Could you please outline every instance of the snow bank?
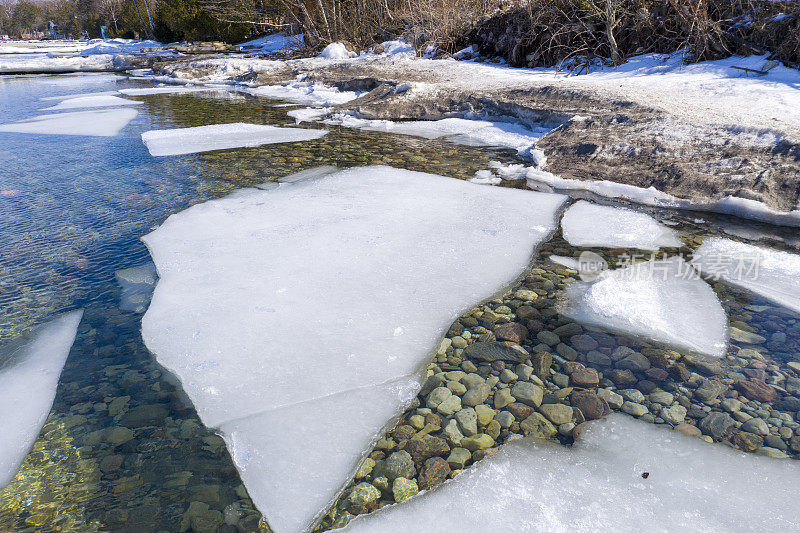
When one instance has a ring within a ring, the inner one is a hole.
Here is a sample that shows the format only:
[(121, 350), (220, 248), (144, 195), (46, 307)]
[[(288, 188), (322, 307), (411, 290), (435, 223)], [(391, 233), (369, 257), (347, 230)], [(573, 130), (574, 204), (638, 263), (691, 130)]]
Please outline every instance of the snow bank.
[(241, 123), (232, 123), (166, 130), (152, 130), (142, 133), (142, 139), (152, 156), (168, 156), (245, 147), (253, 147), (270, 144), (305, 141), (317, 139), (327, 134), (327, 130), (300, 129)]
[(728, 336), (726, 315), (715, 293), (697, 274), (691, 266), (678, 257), (662, 260), (653, 260), (614, 270), (602, 272), (592, 283), (574, 282), (567, 287), (563, 301), (559, 302), (559, 312), (581, 323), (651, 340), (688, 351), (720, 357), (725, 353)]
[(131, 100), (112, 95), (89, 95), (85, 96), (79, 96), (65, 99), (55, 106), (43, 109), (44, 111), (56, 110), (101, 107), (106, 107), (130, 105), (141, 105), (143, 102)]
[(343, 104), (356, 98), (361, 94), (353, 91), (342, 91), (319, 82), (308, 82), (296, 81), (281, 85), (269, 85), (248, 89), (247, 93), (257, 96), (283, 100), (299, 104), (320, 107)]
[(112, 55), (95, 55), (93, 56), (46, 57), (6, 58), (0, 57), (0, 74), (20, 74), (49, 73), (54, 74), (72, 72), (97, 72), (115, 70), (114, 63)]
[(338, 60), (348, 59), (357, 55), (353, 52), (348, 51), (344, 44), (340, 43), (332, 43), (325, 47), (318, 57), (323, 59)]
[(561, 226), (565, 238), (572, 246), (596, 246), (612, 248), (622, 247), (656, 251), (663, 247), (681, 247), (682, 243), (675, 232), (663, 225), (647, 214), (631, 210), (598, 205), (582, 200), (570, 206), (562, 217)]
[(99, 40), (91, 41), (89, 46), (81, 51), (81, 55), (85, 56), (103, 54), (128, 54), (141, 52), (145, 49), (163, 48), (163, 44), (152, 40), (139, 41), (127, 39), (115, 38), (116, 39)]
[(550, 235), (564, 197), (517, 190), (484, 187), (445, 177), (383, 167), (366, 167), (325, 174), (329, 169), (307, 173), (269, 190), (251, 189), (230, 197), (198, 205), (169, 218), (160, 228), (143, 238), (156, 263), (160, 279), (142, 324), (144, 341), (158, 360), (179, 378), (205, 424), (221, 430), (255, 502), (276, 532), (308, 530), (352, 473), (392, 415), (399, 413), (418, 389), (418, 374), (448, 326), (467, 308), (501, 290), (527, 267), (534, 247)]
[(60, 316), (35, 330), (31, 339), (24, 344), (2, 354), (0, 372), (0, 410), (3, 414), (0, 424), (2, 435), (0, 439), (0, 488), (4, 487), (12, 480), (48, 417), (55, 395), (60, 375), (76, 335), (78, 326), (82, 316), (82, 311), (74, 311)]
[(605, 420), (589, 422), (572, 448), (548, 441), (528, 438), (510, 443), (454, 479), (409, 500), (357, 518), (344, 530), (350, 533), (417, 533), (425, 530), (440, 533), (483, 533), (489, 531), (540, 532), (595, 531), (652, 532), (800, 531), (800, 515), (796, 507), (796, 489), (800, 471), (795, 463), (746, 454), (614, 413)]
[(774, 250), (716, 237), (709, 237), (704, 240), (702, 245), (695, 251), (691, 264), (705, 276), (721, 280), (754, 293), (800, 314), (800, 255)]
[(429, 121), (422, 120), (397, 122), (386, 120), (361, 119), (344, 113), (339, 113), (323, 122), (358, 129), (416, 136), (431, 139), (444, 138), (453, 143), (475, 146), (488, 146), (515, 149), (521, 157), (532, 157), (534, 143), (549, 132), (553, 128), (543, 127), (530, 129), (518, 123), (457, 118), (451, 118)]
[(28, 120), (0, 125), (0, 132), (10, 132), (34, 134), (69, 135), (102, 136), (110, 137), (118, 134), (138, 113), (135, 109), (125, 108), (70, 112), (55, 114), (41, 115)]
[(283, 33), (278, 33), (269, 35), (243, 43), (238, 45), (241, 50), (265, 53), (289, 51), (301, 48), (304, 44), (303, 35), (300, 34), (289, 36)]

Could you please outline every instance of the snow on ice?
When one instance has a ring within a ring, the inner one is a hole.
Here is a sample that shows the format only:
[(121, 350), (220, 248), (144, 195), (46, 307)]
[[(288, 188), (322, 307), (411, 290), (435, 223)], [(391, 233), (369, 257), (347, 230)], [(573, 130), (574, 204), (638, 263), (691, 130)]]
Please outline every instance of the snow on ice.
[(0, 410), (3, 414), (0, 424), (3, 436), (0, 440), (0, 488), (4, 487), (12, 480), (48, 417), (55, 395), (60, 375), (75, 338), (83, 311), (74, 311), (62, 315), (36, 329), (29, 340), (21, 345), (16, 345), (9, 351), (5, 349), (0, 364)]
[(726, 315), (715, 293), (684, 260), (678, 257), (662, 260), (651, 260), (615, 270), (604, 271), (592, 282), (574, 282), (567, 287), (564, 298), (559, 304), (559, 312), (581, 323), (647, 339), (692, 352), (718, 357), (725, 353), (728, 336)]
[(86, 96), (79, 96), (65, 99), (55, 106), (43, 109), (45, 111), (52, 111), (68, 109), (107, 107), (131, 105), (140, 105), (144, 102), (131, 100), (112, 95), (88, 95)]
[(267, 144), (306, 141), (317, 139), (325, 135), (328, 130), (301, 129), (241, 123), (233, 123), (164, 130), (152, 130), (142, 133), (142, 139), (152, 156), (168, 156), (245, 147), (255, 147)]
[(663, 225), (647, 214), (627, 209), (599, 205), (581, 200), (569, 207), (562, 217), (561, 225), (564, 237), (571, 245), (588, 247), (595, 246), (614, 248), (622, 247), (656, 251), (663, 247), (678, 247), (683, 246), (675, 231)]
[[(532, 250), (553, 232), (564, 196), (474, 185), (454, 179), (386, 167), (367, 167), (335, 172), (310, 172), (270, 190), (249, 189), (226, 198), (197, 205), (169, 218), (159, 229), (144, 237), (161, 277), (143, 322), (143, 339), (159, 361), (180, 379), (204, 423), (221, 431), (256, 503), (276, 532), (309, 529), (342, 487), (392, 416), (399, 414), (418, 389), (419, 373), (446, 329), (465, 309), (497, 293), (527, 268)], [(304, 441), (303, 460), (288, 469), (298, 441)], [(343, 435), (334, 448), (328, 444), (333, 435)]]
[(707, 533), (729, 531), (800, 531), (800, 517), (796, 505), (796, 490), (800, 469), (792, 462), (750, 455), (615, 413), (604, 420), (589, 422), (572, 448), (549, 441), (527, 438), (508, 443), (497, 452), (450, 481), (403, 502), (355, 519), (343, 530), (349, 533), (417, 533), (424, 530), (442, 533), (483, 533), (489, 531), (539, 532), (594, 531), (691, 531)]
[(42, 115), (23, 121), (5, 124), (0, 124), (0, 132), (7, 132), (37, 134), (65, 135), (102, 136), (109, 137), (116, 136), (138, 113), (135, 109), (127, 108), (81, 111)]

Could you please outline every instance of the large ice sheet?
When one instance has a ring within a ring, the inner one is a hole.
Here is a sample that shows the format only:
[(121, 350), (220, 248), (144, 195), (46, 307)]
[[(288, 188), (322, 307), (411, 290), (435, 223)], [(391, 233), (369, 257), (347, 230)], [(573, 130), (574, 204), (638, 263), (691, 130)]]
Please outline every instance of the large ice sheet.
[(133, 105), (140, 105), (144, 102), (127, 99), (112, 95), (104, 94), (80, 96), (65, 99), (56, 105), (43, 110), (59, 110), (84, 108), (111, 107)]
[(392, 533), (434, 531), (438, 533), (533, 532), (661, 532), (800, 531), (800, 515), (796, 503), (796, 489), (800, 476), (797, 464), (751, 455), (616, 414), (602, 421), (589, 422), (572, 448), (547, 441), (530, 438), (507, 444), (501, 450), (451, 481), (407, 501), (352, 520), (345, 532)]
[[(328, 505), (336, 499), (344, 481), (351, 479), (358, 467), (372, 447), (369, 437), (377, 437), (380, 429), (384, 427), (408, 404), (414, 399), (421, 383), (411, 376), (385, 384), (358, 389), (225, 423), (220, 428), (250, 496), (259, 505), (273, 532), (300, 531), (305, 525), (315, 523), (327, 510)], [(353, 420), (366, 431), (353, 428)], [(320, 445), (309, 445), (321, 441)]]
[[(320, 492), (328, 498), (348, 479), (340, 473), (352, 467), (392, 414), (402, 409), (405, 396), (391, 400), (392, 409), (376, 399), (362, 401), (357, 398), (392, 381), (414, 378), (436, 346), (444, 331), (464, 310), (502, 289), (526, 268), (535, 247), (553, 231), (563, 196), (500, 188), (489, 188), (435, 175), (381, 167), (363, 167), (294, 181), (269, 190), (252, 189), (230, 197), (201, 204), (168, 218), (162, 226), (144, 238), (161, 276), (142, 324), (144, 341), (160, 362), (179, 378), (205, 424), (220, 428), (234, 447), (234, 458), (263, 513), (278, 513), (278, 531), (298, 531), (313, 525), (301, 521), (320, 513), (319, 502), (308, 497), (287, 501), (285, 494)], [(248, 427), (243, 420), (267, 416), (272, 420), (300, 417), (336, 417), (349, 440), (332, 440), (325, 424), (311, 424), (301, 442), (285, 427), (259, 424)], [(318, 470), (292, 478), (276, 477), (285, 458), (268, 450), (295, 446), (302, 442), (303, 454), (320, 458)], [(240, 460), (236, 438), (252, 449), (263, 449), (255, 462)], [(366, 409), (361, 416), (346, 416), (355, 408)], [(298, 509), (280, 509), (291, 504)]]
[(255, 147), (268, 144), (314, 140), (326, 135), (327, 130), (290, 128), (241, 123), (232, 123), (166, 130), (152, 130), (142, 133), (142, 139), (152, 156), (167, 156), (245, 147)]
[(562, 217), (561, 225), (564, 237), (572, 246), (596, 246), (613, 248), (620, 247), (647, 250), (658, 250), (662, 247), (681, 247), (682, 243), (675, 232), (647, 214), (631, 210), (599, 205), (582, 200), (569, 207)]
[(563, 299), (559, 304), (559, 312), (583, 324), (602, 327), (617, 332), (642, 337), (678, 348), (718, 357), (725, 353), (728, 335), (726, 315), (715, 293), (684, 260), (678, 257), (662, 260), (652, 260), (602, 273), (591, 283), (575, 282), (568, 286)]
[(45, 115), (41, 115), (25, 121), (5, 124), (0, 124), (0, 132), (10, 132), (34, 134), (99, 136), (111, 137), (117, 135), (138, 113), (135, 109), (127, 108), (110, 109), (72, 112)]
[(800, 256), (794, 254), (756, 246), (718, 237), (711, 237), (704, 240), (702, 245), (694, 252), (692, 264), (706, 276), (721, 279), (731, 284), (755, 293), (780, 305), (800, 313)]
[(20, 346), (15, 346), (11, 353), (2, 353), (3, 357), (0, 361), (0, 431), (0, 488), (6, 486), (14, 476), (37, 437), (49, 414), (61, 372), (75, 338), (83, 311), (74, 311), (65, 314), (43, 325), (36, 330), (30, 340)]
[(323, 122), (368, 131), (375, 131), (416, 136), (430, 139), (445, 138), (453, 143), (475, 146), (488, 146), (514, 149), (522, 156), (531, 157), (534, 143), (553, 128), (541, 127), (530, 129), (518, 123), (457, 118), (450, 118), (428, 121), (423, 120), (407, 121), (398, 121), (362, 119), (341, 112)]

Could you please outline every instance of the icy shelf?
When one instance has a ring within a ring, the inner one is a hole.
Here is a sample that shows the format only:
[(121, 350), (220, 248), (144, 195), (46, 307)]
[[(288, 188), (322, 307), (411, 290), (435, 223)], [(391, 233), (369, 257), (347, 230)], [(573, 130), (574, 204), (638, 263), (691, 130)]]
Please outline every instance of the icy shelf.
[(796, 505), (796, 489), (800, 474), (796, 463), (753, 456), (616, 414), (602, 421), (589, 422), (572, 448), (530, 438), (511, 443), (456, 478), (400, 504), (392, 505), (372, 514), (358, 517), (344, 531), (351, 533), (393, 533), (431, 531), (439, 533), (484, 533), (490, 531), (536, 532), (549, 531), (659, 532), (800, 531), (800, 517)]
[(24, 121), (0, 125), (0, 132), (7, 132), (37, 134), (66, 135), (99, 136), (111, 137), (117, 135), (138, 113), (135, 109), (125, 108), (110, 109), (72, 112), (43, 115)]
[[(179, 378), (205, 424), (221, 429), (257, 506), (277, 532), (306, 530), (332, 500), (391, 416), (399, 413), (417, 390), (417, 373), (431, 355), (444, 331), (466, 309), (504, 288), (528, 266), (534, 248), (552, 233), (564, 196), (482, 186), (434, 175), (382, 167), (366, 167), (325, 174), (329, 169), (296, 175), (272, 190), (249, 189), (223, 199), (200, 204), (167, 219), (161, 227), (144, 238), (161, 276), (142, 325), (144, 341), (160, 362)], [(303, 456), (313, 458), (314, 469), (292, 468), (292, 476), (282, 475), (287, 459), (281, 451), (296, 447), (302, 430)], [(288, 420), (310, 420), (290, 432)]]
[(703, 243), (694, 253), (692, 264), (706, 276), (721, 279), (726, 282), (752, 292), (800, 314), (800, 256), (791, 253), (778, 251), (716, 237), (709, 237)]
[(688, 264), (677, 256), (664, 260), (652, 260), (616, 270), (603, 272), (592, 283), (574, 282), (567, 287), (564, 298), (559, 304), (559, 312), (583, 324), (601, 327), (628, 335), (639, 336), (677, 348), (718, 357), (725, 353), (728, 335), (726, 315), (715, 293)]
[(57, 105), (44, 109), (44, 111), (85, 108), (110, 107), (133, 105), (140, 105), (144, 102), (127, 99), (112, 95), (88, 95), (69, 98), (63, 100)]
[(39, 327), (26, 343), (0, 354), (0, 410), (3, 414), (0, 424), (3, 435), (0, 439), (0, 488), (4, 487), (12, 480), (48, 417), (61, 372), (75, 338), (83, 311), (74, 311), (63, 315)]
[(118, 92), (128, 96), (142, 96), (166, 94), (179, 93), (207, 92), (209, 91), (220, 90), (219, 88), (199, 86), (171, 85), (165, 86), (141, 88), (132, 88), (120, 89)]
[(142, 139), (152, 156), (168, 156), (245, 147), (255, 147), (267, 144), (306, 141), (317, 139), (325, 135), (328, 130), (300, 129), (241, 123), (233, 123), (164, 130), (152, 130), (142, 133)]
[(674, 231), (663, 225), (647, 214), (631, 210), (598, 205), (581, 200), (569, 207), (562, 218), (561, 225), (564, 237), (571, 245), (588, 247), (595, 246), (613, 248), (621, 247), (645, 250), (658, 250), (662, 247), (681, 247), (682, 243)]

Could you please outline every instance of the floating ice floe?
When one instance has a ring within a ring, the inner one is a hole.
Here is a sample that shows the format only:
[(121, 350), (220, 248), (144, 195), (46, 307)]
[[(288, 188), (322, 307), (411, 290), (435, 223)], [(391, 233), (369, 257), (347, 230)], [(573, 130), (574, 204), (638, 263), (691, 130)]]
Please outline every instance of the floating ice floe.
[(142, 96), (177, 93), (190, 93), (217, 90), (221, 89), (214, 87), (194, 86), (176, 85), (144, 88), (132, 88), (120, 89), (119, 92), (127, 96)]
[(691, 264), (707, 277), (716, 278), (754, 293), (800, 314), (800, 256), (794, 254), (756, 246), (717, 237), (709, 237), (704, 240), (702, 245), (695, 251)]
[(0, 412), (4, 413), (0, 420), (0, 429), (2, 433), (0, 440), (0, 488), (4, 487), (12, 480), (48, 417), (61, 372), (75, 338), (83, 311), (74, 311), (65, 314), (39, 327), (28, 341), (21, 345), (15, 345), (13, 349), (0, 352), (4, 356), (0, 361)]
[(142, 133), (142, 139), (152, 156), (165, 156), (186, 154), (245, 147), (255, 147), (267, 144), (306, 141), (317, 139), (327, 134), (327, 130), (304, 129), (242, 123), (233, 123), (164, 130), (152, 130)]
[(662, 247), (678, 247), (683, 246), (675, 231), (663, 225), (647, 214), (631, 210), (599, 205), (581, 200), (569, 207), (562, 217), (561, 226), (565, 239), (573, 246), (595, 246), (613, 248), (619, 247), (646, 250), (658, 250)]
[(257, 96), (289, 101), (293, 103), (318, 107), (332, 106), (346, 103), (358, 97), (360, 93), (353, 91), (342, 91), (319, 82), (310, 82), (297, 81), (281, 85), (266, 85), (248, 89), (247, 93)]
[(454, 143), (475, 146), (486, 146), (515, 149), (522, 157), (532, 157), (534, 143), (550, 131), (551, 127), (528, 128), (518, 123), (457, 118), (450, 118), (428, 121), (423, 120), (407, 121), (397, 121), (366, 119), (359, 118), (343, 113), (338, 113), (324, 121), (326, 123), (369, 131), (375, 131), (423, 137), (429, 139), (443, 138)]
[(147, 263), (147, 264), (120, 270), (114, 273), (121, 290), (120, 301), (120, 309), (136, 313), (143, 313), (146, 309), (157, 281), (157, 272), (153, 263)]
[(795, 501), (800, 469), (792, 462), (754, 456), (626, 417), (615, 413), (604, 420), (589, 422), (574, 445), (568, 448), (550, 441), (527, 438), (506, 444), (500, 450), (452, 480), (403, 502), (354, 519), (343, 532), (395, 533), (429, 531), (444, 533), (604, 531), (636, 532), (640, 531), (717, 533), (727, 531), (800, 531), (800, 518)]
[(602, 273), (591, 283), (575, 282), (568, 286), (558, 308), (561, 313), (581, 323), (625, 334), (642, 337), (677, 348), (717, 357), (724, 355), (727, 346), (728, 332), (725, 312), (711, 287), (702, 280), (689, 264), (677, 257), (662, 260), (652, 260)]
[(161, 276), (142, 324), (144, 341), (158, 360), (179, 378), (205, 424), (220, 429), (252, 497), (275, 532), (309, 530), (350, 477), (386, 424), (412, 400), (419, 386), (419, 374), (447, 328), (464, 310), (497, 293), (526, 269), (535, 247), (553, 232), (563, 196), (500, 188), (488, 188), (441, 176), (383, 167), (365, 167), (332, 173), (328, 168), (292, 176), (272, 190), (250, 189), (229, 197), (197, 205), (167, 219), (162, 226), (144, 238)]
[(75, 98), (80, 98), (94, 96), (105, 96), (116, 95), (120, 92), (116, 90), (109, 90), (107, 91), (102, 91), (79, 93), (68, 94), (64, 95), (50, 96), (40, 98), (41, 101), (58, 101), (67, 100)]
[(288, 111), (287, 115), (295, 119), (295, 123), (299, 124), (303, 122), (314, 122), (321, 118), (330, 112), (330, 108), (326, 107), (321, 108), (308, 108), (296, 109)]
[(92, 95), (80, 96), (64, 99), (57, 105), (44, 109), (45, 111), (84, 108), (88, 108), (136, 105), (140, 105), (144, 102), (131, 100), (112, 95), (104, 95)]
[(0, 132), (9, 132), (35, 134), (68, 135), (99, 136), (111, 137), (117, 135), (138, 113), (135, 109), (127, 108), (115, 108), (111, 109), (92, 110), (41, 115), (28, 120), (0, 125)]

